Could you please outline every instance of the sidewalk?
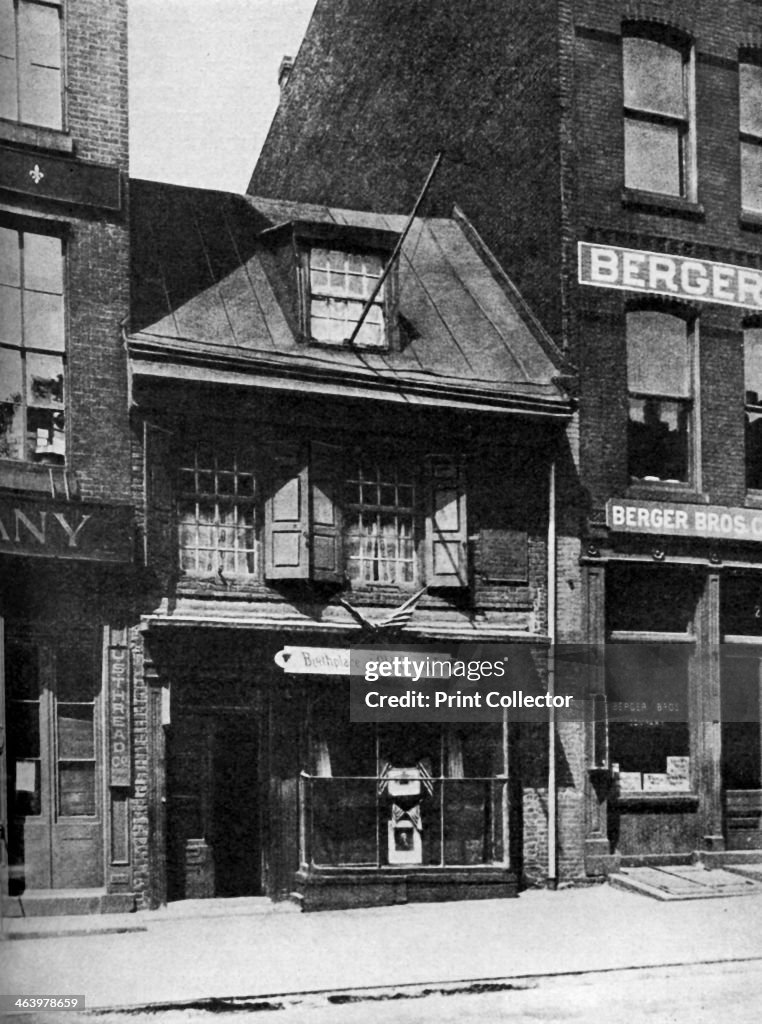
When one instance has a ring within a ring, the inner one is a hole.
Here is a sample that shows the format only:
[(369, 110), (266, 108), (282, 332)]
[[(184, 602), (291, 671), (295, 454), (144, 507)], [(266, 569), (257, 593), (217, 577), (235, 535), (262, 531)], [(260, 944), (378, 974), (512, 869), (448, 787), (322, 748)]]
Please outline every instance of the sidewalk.
[(762, 895), (666, 903), (603, 885), (562, 891), (527, 891), (514, 900), (428, 904), (304, 914), (286, 905), (254, 900), (213, 901), (213, 906), (179, 904), (168, 910), (94, 919), (58, 919), (47, 928), (122, 927), (140, 930), (46, 937), (0, 943), (0, 975), (4, 992), (18, 994), (85, 994), (87, 1008), (184, 1003), (203, 998), (255, 997), (420, 984), (431, 985), (715, 961), (762, 959)]

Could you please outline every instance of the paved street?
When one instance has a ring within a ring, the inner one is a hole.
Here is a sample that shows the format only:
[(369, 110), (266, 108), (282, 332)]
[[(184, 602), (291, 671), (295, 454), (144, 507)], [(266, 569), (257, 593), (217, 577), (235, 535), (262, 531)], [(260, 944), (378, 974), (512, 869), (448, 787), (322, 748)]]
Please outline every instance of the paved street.
[[(239, 1003), (237, 1009), (224, 1010), (222, 1003), (206, 1010), (198, 1007), (154, 1012), (98, 1013), (97, 1024), (244, 1024), (254, 1018), (260, 1024), (271, 1020), (280, 1024), (467, 1024), (512, 1024), (516, 1022), (584, 1022), (642, 1024), (718, 1024), (729, 1020), (736, 1024), (758, 1024), (762, 1002), (762, 960), (744, 962), (661, 969), (618, 971), (551, 978), (527, 979), (506, 984), (504, 991), (464, 992), (462, 986), (452, 986), (448, 995), (425, 988), (411, 988), (405, 993), (393, 990), (327, 996), (299, 996)], [(11, 1018), (10, 1024), (94, 1024), (92, 1015), (25, 1015)], [(272, 1016), (266, 1011), (279, 1011)]]

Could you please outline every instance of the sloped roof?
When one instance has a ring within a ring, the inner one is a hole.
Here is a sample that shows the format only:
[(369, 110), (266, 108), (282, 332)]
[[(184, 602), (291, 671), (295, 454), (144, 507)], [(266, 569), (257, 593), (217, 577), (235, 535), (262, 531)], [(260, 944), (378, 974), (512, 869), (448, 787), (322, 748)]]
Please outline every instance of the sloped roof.
[(132, 246), (132, 324), (129, 346), (135, 370), (170, 377), (176, 364), (193, 367), (197, 379), (240, 379), (270, 386), (299, 386), (330, 392), (427, 401), (479, 404), (553, 415), (566, 415), (569, 401), (554, 380), (563, 372), (563, 359), (463, 216), (416, 219), (402, 248), (398, 270), (399, 312), (412, 329), (400, 351), (380, 352), (306, 344), (299, 338), (296, 272), (269, 257), (268, 229), (292, 222), (343, 225), (402, 233), (406, 217), (338, 209), (136, 181), (131, 186)]

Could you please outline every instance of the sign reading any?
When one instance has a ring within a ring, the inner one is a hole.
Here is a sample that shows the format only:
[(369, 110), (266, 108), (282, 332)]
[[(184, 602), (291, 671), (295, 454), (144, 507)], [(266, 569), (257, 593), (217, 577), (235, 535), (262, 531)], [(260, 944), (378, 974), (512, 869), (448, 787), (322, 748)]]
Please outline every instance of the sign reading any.
[(108, 507), (85, 503), (59, 501), (52, 499), (38, 500), (1, 497), (0, 502), (0, 553), (51, 556), (61, 558), (130, 562), (132, 557), (131, 528), (131, 510), (125, 506)]
[(686, 504), (610, 499), (606, 507), (606, 524), (612, 531), (659, 535), (762, 542), (762, 510)]
[(734, 306), (754, 310), (762, 309), (762, 271), (752, 268), (675, 255), (630, 249), (616, 246), (578, 242), (578, 279), (580, 283), (593, 286), (674, 297), (694, 301), (702, 301)]
[(300, 674), (349, 675), (350, 671), (350, 649), (305, 647), (297, 646), (286, 646), (274, 656), (275, 663), (287, 673)]

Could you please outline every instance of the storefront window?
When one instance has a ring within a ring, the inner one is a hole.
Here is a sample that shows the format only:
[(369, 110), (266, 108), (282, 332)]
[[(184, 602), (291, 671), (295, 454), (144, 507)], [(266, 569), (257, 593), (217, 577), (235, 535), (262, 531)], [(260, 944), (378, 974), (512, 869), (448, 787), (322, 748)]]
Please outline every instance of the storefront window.
[(610, 567), (607, 573), (607, 602), (608, 642), (606, 652), (606, 698), (608, 718), (608, 744), (610, 763), (618, 769), (620, 795), (635, 793), (662, 793), (691, 791), (691, 761), (688, 700), (690, 671), (694, 658), (694, 620), (702, 579), (686, 570), (624, 564)]
[(325, 866), (473, 866), (503, 861), (503, 820), (504, 778), (502, 728), (500, 723), (443, 726), (426, 723), (359, 724), (346, 722), (334, 694), (324, 694), (312, 700), (310, 715), (310, 769), (302, 777), (300, 808), (302, 819), (302, 862)]

